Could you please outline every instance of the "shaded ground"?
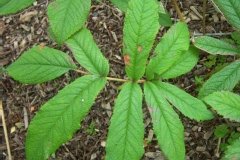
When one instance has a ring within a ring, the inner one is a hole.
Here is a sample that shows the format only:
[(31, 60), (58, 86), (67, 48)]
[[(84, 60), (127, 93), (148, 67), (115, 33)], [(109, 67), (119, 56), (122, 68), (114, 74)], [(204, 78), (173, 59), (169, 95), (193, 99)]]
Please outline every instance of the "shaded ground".
[[(3, 74), (0, 78), (0, 93), (3, 99), (6, 121), (9, 131), (9, 136), (12, 152), (14, 159), (19, 160), (25, 159), (24, 150), (24, 144), (27, 125), (42, 104), (52, 97), (62, 88), (79, 76), (76, 72), (71, 72), (53, 81), (37, 85), (22, 85)], [(64, 46), (60, 48), (50, 39), (47, 32), (48, 24), (46, 13), (47, 0), (40, 0), (34, 6), (18, 14), (0, 18), (0, 65), (7, 66), (18, 57), (26, 50), (36, 44), (42, 44), (69, 52)], [(121, 84), (113, 82), (109, 82), (104, 90), (98, 97), (91, 111), (83, 122), (80, 130), (76, 133), (71, 141), (63, 145), (52, 157), (58, 159), (87, 159), (104, 159), (107, 130), (115, 98), (118, 92), (118, 88)], [(87, 26), (91, 30), (98, 45), (111, 64), (111, 69), (110, 76), (115, 77), (124, 78), (124, 69), (123, 60), (121, 56), (123, 17), (122, 13), (111, 5), (106, 0), (101, 3), (94, 3), (92, 7)], [(215, 124), (228, 123), (234, 131), (239, 126), (225, 121), (218, 117), (208, 122), (197, 123), (186, 118), (180, 115), (185, 127), (185, 136), (187, 159), (199, 160), (204, 159), (220, 159), (216, 156), (217, 150), (217, 139), (212, 135)], [(177, 85), (193, 95), (197, 95), (195, 89), (199, 87), (195, 80), (195, 76), (206, 78), (208, 77), (202, 75), (210, 75), (215, 64), (207, 68), (204, 62), (208, 61), (205, 53), (202, 53), (200, 62), (191, 72), (171, 82)], [(201, 16), (197, 16), (202, 12), (202, 4), (196, 0), (190, 1), (186, 0), (181, 3), (192, 34), (203, 32)], [(145, 125), (146, 129), (145, 134), (146, 139), (145, 152), (143, 159), (154, 159), (158, 160), (163, 159), (155, 138), (152, 134), (152, 127), (149, 115), (144, 105)], [(211, 33), (228, 32), (232, 31), (222, 16), (215, 11), (211, 4), (208, 4), (206, 32)], [(3, 133), (0, 129), (0, 156), (6, 157), (6, 146), (3, 140)], [(170, 3), (165, 3), (172, 17), (177, 17)], [(232, 61), (232, 57), (223, 59), (223, 62)], [(160, 35), (165, 32), (165, 29), (161, 29)], [(2, 27), (3, 34), (1, 36), (1, 25)]]

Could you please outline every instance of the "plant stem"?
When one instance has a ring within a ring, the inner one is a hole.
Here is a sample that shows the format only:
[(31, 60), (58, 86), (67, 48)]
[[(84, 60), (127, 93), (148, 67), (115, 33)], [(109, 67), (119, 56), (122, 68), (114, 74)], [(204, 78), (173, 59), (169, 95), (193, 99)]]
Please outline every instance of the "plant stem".
[(219, 138), (218, 141), (216, 153), (216, 155), (215, 153), (216, 157), (220, 157), (219, 153), (221, 142), (221, 138)]
[(3, 125), (4, 133), (6, 143), (8, 155), (8, 159), (11, 160), (12, 160), (11, 152), (10, 148), (10, 144), (9, 143), (7, 129), (6, 125), (5, 120), (4, 112), (2, 104), (2, 100), (0, 98), (0, 117), (2, 117), (2, 121)]
[(85, 75), (89, 73), (78, 69), (74, 70), (77, 72)]
[(107, 80), (111, 81), (124, 82), (128, 82), (130, 80), (125, 79), (115, 78), (111, 77), (107, 77)]
[[(128, 79), (124, 79), (112, 77), (106, 77), (106, 79), (110, 81), (121, 82), (129, 82), (132, 80)], [(75, 71), (82, 74), (86, 75), (90, 73), (77, 69)], [(147, 80), (142, 79), (140, 80), (138, 80), (137, 83), (143, 83)]]
[(180, 20), (180, 21), (185, 22), (184, 16), (183, 15), (178, 5), (177, 0), (172, 0), (172, 2), (174, 6)]

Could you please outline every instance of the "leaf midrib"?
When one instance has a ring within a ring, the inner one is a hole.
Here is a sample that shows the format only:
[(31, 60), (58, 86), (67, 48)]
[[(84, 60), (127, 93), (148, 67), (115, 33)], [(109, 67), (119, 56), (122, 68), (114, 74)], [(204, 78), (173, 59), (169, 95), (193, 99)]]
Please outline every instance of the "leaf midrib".
[[(69, 3), (64, 7), (66, 7), (66, 11), (63, 17), (63, 22), (62, 20), (63, 24), (65, 24), (66, 20), (65, 22), (67, 14), (65, 14), (69, 12), (68, 11), (70, 7), (69, 8), (70, 4), (71, 6), (72, 0), (67, 0)], [(64, 40), (66, 40), (62, 38), (65, 36), (63, 36), (65, 32), (64, 31), (65, 26), (66, 25), (62, 25), (62, 28), (60, 32), (61, 32), (60, 35), (61, 39)], [(68, 38), (68, 37), (67, 36), (67, 38)], [(60, 41), (61, 41), (61, 40), (60, 39)]]
[[(159, 47), (158, 45), (157, 47), (154, 51), (154, 52), (157, 56), (153, 59), (151, 60), (156, 61), (160, 61), (158, 62), (162, 61), (160, 60), (166, 58), (169, 54), (167, 53), (171, 53), (175, 50), (172, 50), (173, 47), (176, 43), (180, 36), (180, 34), (177, 34), (176, 38), (174, 38), (173, 42), (172, 42), (166, 51), (167, 52), (162, 53), (164, 52), (158, 51), (158, 47)], [(162, 64), (160, 63), (155, 63), (156, 64), (152, 67), (150, 68), (155, 68), (159, 65), (157, 64)], [(160, 73), (156, 70), (154, 71), (153, 69), (153, 74), (155, 73), (160, 74), (162, 73)], [(162, 40), (165, 42), (165, 44), (168, 40), (166, 38)], [(163, 72), (167, 72), (165, 71), (167, 70), (171, 67), (166, 68)], [(160, 40), (159, 45), (160, 45), (161, 41)], [(160, 46), (160, 47), (164, 47), (162, 46)], [(154, 65), (154, 62), (152, 62), (153, 63)], [(182, 33), (181, 31), (180, 33)], [(184, 51), (183, 49), (182, 51)], [(150, 62), (151, 64), (151, 61)]]
[[(140, 36), (139, 36), (141, 32), (142, 28), (142, 18), (144, 13), (142, 12), (144, 9), (145, 3), (141, 3), (141, 9), (140, 14), (141, 12), (140, 19), (141, 19), (140, 22), (139, 27), (137, 33), (136, 48), (137, 48), (139, 44), (139, 40)], [(133, 79), (136, 79), (136, 65), (137, 67), (136, 62), (138, 54), (137, 50), (135, 50), (134, 53), (133, 58), (134, 56), (133, 61), (133, 72), (134, 70), (133, 75)]]
[[(151, 92), (154, 98), (158, 104), (160, 106), (161, 106), (161, 102), (158, 101), (158, 97), (154, 94), (154, 92), (150, 85), (152, 84), (149, 85), (148, 85)], [(162, 116), (164, 117), (165, 122), (167, 125), (168, 129), (170, 132), (171, 133), (172, 133), (168, 123), (167, 122), (164, 112), (161, 107), (158, 107), (161, 112), (162, 112)], [(173, 145), (171, 146), (174, 146), (174, 153), (177, 153), (176, 150), (177, 152), (177, 149), (174, 144), (173, 139), (174, 139), (172, 134), (170, 134), (171, 138), (171, 141)], [(153, 83), (151, 83), (155, 86), (157, 86)], [(157, 87), (156, 87), (157, 89), (159, 88)], [(168, 103), (167, 100), (166, 103)], [(163, 98), (165, 99), (164, 96)]]
[[(82, 92), (81, 92), (72, 99), (71, 104), (69, 102), (68, 106), (71, 106), (72, 102), (76, 103), (76, 99), (77, 99), (82, 96), (82, 93), (86, 91), (84, 90), (87, 90), (88, 87), (89, 89), (91, 85), (96, 84), (94, 83), (88, 83), (85, 87), (81, 88)], [(56, 121), (56, 123), (53, 123), (53, 126), (52, 124), (49, 128), (45, 128), (49, 130), (50, 131), (45, 133), (47, 134), (44, 134), (40, 137), (45, 137), (45, 139), (49, 139), (48, 138), (52, 133), (52, 129), (50, 128), (55, 128), (55, 126), (61, 121)], [(62, 109), (64, 110), (59, 115), (57, 119), (64, 117), (62, 116), (67, 114), (64, 114), (69, 111), (69, 110), (73, 108), (71, 107), (66, 107), (66, 109)], [(95, 79), (92, 81), (91, 82), (98, 80), (100, 79), (95, 78), (97, 79)], [(43, 147), (46, 143), (46, 142), (45, 140), (43, 143)]]
[[(239, 106), (232, 104), (226, 103), (226, 101), (216, 100), (214, 100), (215, 102), (220, 104), (224, 106), (224, 105), (229, 107), (226, 108), (232, 108), (239, 112), (240, 114), (240, 106)], [(222, 110), (222, 107), (218, 107), (216, 108), (221, 108)], [(216, 106), (220, 106), (218, 105), (216, 105)], [(215, 106), (215, 105), (214, 105), (214, 106)]]
[[(231, 76), (236, 73), (240, 71), (238, 71), (240, 68), (240, 63), (236, 65), (239, 66), (233, 69), (231, 67), (232, 71), (231, 70), (230, 74), (226, 74), (229, 76), (225, 76), (225, 77), (221, 82), (225, 81), (223, 82), (225, 82), (229, 79), (231, 79)], [(218, 85), (212, 89), (211, 88), (211, 92), (213, 89), (214, 91), (216, 87), (217, 88), (221, 86), (224, 86), (226, 84), (222, 83), (217, 83), (220, 85)], [(206, 94), (203, 93), (202, 92), (206, 90), (205, 88), (206, 88), (206, 87), (201, 87), (203, 88), (200, 90), (201, 95), (205, 96), (204, 95)], [(210, 82), (208, 80), (208, 83), (206, 81), (206, 85), (207, 84), (211, 83), (210, 84), (212, 83), (212, 79)], [(207, 91), (208, 90), (208, 86), (207, 86)], [(215, 76), (214, 79), (216, 78)]]
[(124, 154), (123, 158), (124, 160), (129, 158), (127, 157), (126, 159), (127, 154), (126, 156), (126, 146), (128, 139), (128, 134), (129, 120), (130, 113), (132, 105), (131, 101), (132, 103), (132, 97), (133, 87), (134, 87), (132, 83), (131, 85), (129, 96), (130, 96), (128, 103), (127, 119), (126, 122), (127, 126), (126, 124), (126, 135), (124, 139), (124, 143), (125, 141), (124, 146), (125, 146), (123, 151), (124, 153), (122, 154)]
[(29, 66), (27, 65), (32, 66), (46, 66), (55, 67), (69, 69), (73, 69), (76, 67), (70, 66), (65, 66), (57, 65), (53, 65), (44, 63), (38, 64), (40, 63), (20, 63), (17, 65), (22, 66), (20, 65), (25, 66)]
[[(218, 44), (218, 49), (221, 49), (226, 50), (232, 52), (236, 52), (236, 54), (240, 54), (238, 50), (238, 48), (236, 48), (236, 46), (226, 43), (223, 45), (229, 45), (229, 47), (231, 46), (233, 48), (229, 48), (224, 47), (221, 45), (219, 46)], [(201, 45), (204, 46), (202, 45), (207, 46), (213, 48), (215, 48), (217, 45), (212, 44), (208, 43), (207, 44), (203, 42), (201, 43), (202, 42), (198, 43), (200, 42), (197, 43)], [(200, 48), (206, 51), (209, 49), (205, 49), (205, 47), (202, 47)]]

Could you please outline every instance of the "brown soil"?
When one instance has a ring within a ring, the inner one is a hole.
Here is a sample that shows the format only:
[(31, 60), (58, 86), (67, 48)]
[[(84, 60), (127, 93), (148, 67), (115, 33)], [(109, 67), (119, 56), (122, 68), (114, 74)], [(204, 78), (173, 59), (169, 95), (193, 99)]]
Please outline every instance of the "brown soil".
[[(37, 85), (23, 85), (13, 80), (5, 74), (0, 75), (0, 96), (2, 96), (7, 125), (9, 132), (9, 138), (13, 157), (17, 160), (25, 159), (24, 146), (25, 137), (28, 124), (38, 110), (40, 106), (56, 94), (61, 89), (75, 79), (80, 75), (74, 72), (70, 72), (53, 81)], [(6, 16), (0, 18), (0, 66), (6, 66), (17, 59), (23, 52), (37, 44), (43, 44), (69, 53), (70, 51), (65, 47), (59, 47), (48, 37), (48, 20), (46, 14), (46, 9), (49, 1), (45, 0), (39, 0), (37, 4), (15, 15)], [(51, 159), (74, 159), (85, 160), (104, 159), (105, 151), (105, 144), (109, 122), (112, 112), (112, 107), (120, 85), (122, 83), (109, 82), (104, 90), (98, 97), (89, 114), (82, 123), (82, 127), (74, 136), (72, 140), (61, 146)], [(98, 45), (111, 64), (111, 69), (110, 76), (115, 77), (124, 78), (125, 74), (123, 60), (121, 56), (123, 20), (124, 16), (120, 11), (112, 6), (109, 2), (104, 0), (100, 3), (93, 2), (91, 12), (88, 20), (87, 27), (91, 30)], [(224, 123), (229, 123), (234, 131), (237, 126), (216, 116), (213, 120), (200, 123), (190, 120), (180, 115), (185, 127), (185, 136), (187, 159), (197, 160), (208, 159), (219, 159), (217, 152), (217, 144), (218, 140), (213, 135), (214, 126)], [(207, 59), (205, 53), (202, 53), (200, 62), (191, 72), (177, 79), (171, 80), (172, 83), (177, 85), (193, 95), (197, 95), (195, 80), (195, 76), (202, 76), (206, 78), (215, 66), (208, 68), (203, 64)], [(203, 32), (202, 23), (202, 19), (193, 11), (194, 7), (201, 15), (202, 11), (202, 3), (197, 0), (190, 1), (186, 0), (181, 2), (181, 7), (186, 16), (192, 34)], [(150, 143), (146, 143), (145, 150), (144, 160), (156, 159), (157, 160), (164, 159), (155, 137), (152, 134), (152, 127), (150, 118), (146, 108), (144, 105), (145, 125), (146, 128), (145, 133), (146, 141), (150, 138)], [(206, 31), (210, 33), (229, 32), (233, 30), (226, 22), (222, 16), (216, 12), (212, 5), (208, 4), (207, 14)], [(5, 159), (7, 154), (6, 150), (6, 146), (3, 136), (2, 127), (0, 124), (0, 158)], [(170, 3), (166, 3), (167, 9), (173, 17), (177, 18), (175, 11)], [(29, 13), (30, 11), (33, 16), (24, 21), (20, 17)], [(167, 29), (161, 29), (160, 35), (164, 33)], [(1, 25), (3, 33), (1, 35)]]

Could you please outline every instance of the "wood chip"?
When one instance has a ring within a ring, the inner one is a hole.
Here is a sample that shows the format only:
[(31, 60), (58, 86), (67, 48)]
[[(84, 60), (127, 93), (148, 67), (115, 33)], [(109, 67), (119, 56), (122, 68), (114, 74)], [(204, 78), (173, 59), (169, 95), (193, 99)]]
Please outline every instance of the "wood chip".
[(20, 19), (20, 22), (29, 22), (34, 15), (35, 17), (38, 13), (35, 9), (34, 11), (28, 12), (24, 13), (26, 14), (20, 15), (19, 21)]
[(212, 136), (213, 132), (214, 131), (209, 131), (204, 134), (204, 139), (207, 140)]
[(148, 138), (147, 138), (149, 142), (151, 142), (153, 138), (154, 133), (152, 129), (150, 129), (148, 134)]
[(24, 124), (26, 130), (28, 127), (28, 116), (26, 108), (25, 107), (23, 108), (24, 114)]
[(196, 151), (200, 152), (204, 152), (206, 149), (206, 147), (202, 146), (198, 146), (197, 148), (196, 146)]
[(91, 155), (91, 160), (93, 160), (97, 158), (97, 154), (95, 153)]
[(196, 6), (190, 6), (190, 9), (201, 19), (203, 19), (202, 15), (199, 13), (195, 7)]
[(192, 20), (199, 21), (200, 19), (197, 15), (192, 12), (190, 12), (189, 15), (191, 19)]
[(0, 21), (0, 37), (2, 35), (5, 30), (5, 25), (3, 21)]
[(212, 17), (214, 22), (216, 23), (219, 22), (219, 18), (215, 13)]
[(102, 141), (101, 144), (102, 147), (105, 147), (106, 146), (106, 142), (104, 141)]

